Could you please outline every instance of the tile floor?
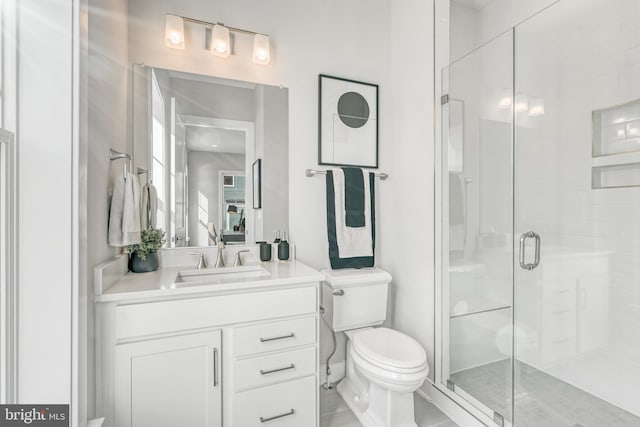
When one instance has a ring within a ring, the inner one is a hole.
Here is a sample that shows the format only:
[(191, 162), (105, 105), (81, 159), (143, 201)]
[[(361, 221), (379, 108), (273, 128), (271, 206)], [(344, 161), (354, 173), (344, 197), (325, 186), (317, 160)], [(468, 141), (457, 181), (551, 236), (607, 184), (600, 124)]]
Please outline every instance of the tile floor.
[[(320, 388), (320, 410), (321, 414), (320, 423), (320, 427), (361, 427), (361, 425), (334, 388), (328, 391)], [(419, 427), (454, 427), (458, 426), (436, 407), (416, 394), (414, 396), (416, 417), (416, 421)]]
[[(516, 366), (516, 385), (515, 390), (516, 424), (520, 427), (634, 427), (640, 426), (640, 418), (590, 394), (524, 363), (518, 362)], [(452, 374), (452, 378), (455, 384), (489, 407), (499, 412), (506, 418), (511, 419), (511, 361), (507, 359)]]

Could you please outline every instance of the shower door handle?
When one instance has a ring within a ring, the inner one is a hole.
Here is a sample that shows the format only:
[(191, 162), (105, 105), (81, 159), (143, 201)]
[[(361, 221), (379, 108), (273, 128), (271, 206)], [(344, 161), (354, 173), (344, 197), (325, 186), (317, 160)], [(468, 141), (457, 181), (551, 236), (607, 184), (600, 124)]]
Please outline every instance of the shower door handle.
[[(529, 231), (529, 232), (522, 234), (520, 238), (519, 255), (519, 263), (521, 268), (527, 270), (532, 270), (539, 266), (540, 260), (540, 248), (541, 240), (539, 235), (533, 231)], [(525, 246), (527, 238), (535, 238), (535, 246), (534, 263), (526, 263), (526, 255)]]

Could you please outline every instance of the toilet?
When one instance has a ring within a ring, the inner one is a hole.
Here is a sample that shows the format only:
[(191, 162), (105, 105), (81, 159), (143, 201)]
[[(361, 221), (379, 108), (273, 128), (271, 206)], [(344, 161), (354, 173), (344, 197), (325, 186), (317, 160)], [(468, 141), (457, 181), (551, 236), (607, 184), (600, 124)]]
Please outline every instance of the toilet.
[(346, 374), (337, 387), (338, 392), (364, 427), (417, 427), (415, 420), (413, 394), (427, 378), (428, 368), (425, 349), (414, 339), (396, 330), (378, 326), (382, 324), (386, 318), (388, 286), (391, 280), (390, 274), (378, 268), (360, 269), (324, 270), (325, 280), (322, 287), (323, 318), (334, 332), (344, 331), (347, 337)]

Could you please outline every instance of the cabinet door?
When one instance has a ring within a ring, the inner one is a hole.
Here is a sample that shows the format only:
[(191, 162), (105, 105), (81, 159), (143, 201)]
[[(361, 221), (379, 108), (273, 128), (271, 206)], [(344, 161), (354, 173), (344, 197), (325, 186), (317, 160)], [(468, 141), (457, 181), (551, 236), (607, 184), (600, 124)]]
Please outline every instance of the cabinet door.
[(172, 427), (179, 426), (202, 427), (221, 427), (221, 386), (220, 381), (221, 331), (209, 332), (164, 338), (116, 346), (115, 389), (115, 425), (121, 427)]

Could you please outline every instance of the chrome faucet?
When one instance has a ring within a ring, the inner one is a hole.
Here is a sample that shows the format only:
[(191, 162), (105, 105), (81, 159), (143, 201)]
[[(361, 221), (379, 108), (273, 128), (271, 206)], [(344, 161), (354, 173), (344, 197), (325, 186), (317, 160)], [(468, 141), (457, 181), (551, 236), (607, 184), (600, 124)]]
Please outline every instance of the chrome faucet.
[(198, 260), (197, 264), (196, 269), (200, 269), (207, 268), (207, 264), (206, 259), (204, 253), (192, 253), (189, 255), (194, 255), (198, 256)]
[(248, 250), (241, 250), (236, 253), (236, 256), (234, 262), (234, 267), (240, 266), (244, 265), (243, 264), (240, 254), (241, 256), (241, 253), (246, 253), (251, 251), (247, 249)]
[(218, 268), (225, 267), (223, 256), (223, 251), (225, 247), (224, 243), (221, 240), (218, 244), (217, 256), (216, 257), (215, 268)]

